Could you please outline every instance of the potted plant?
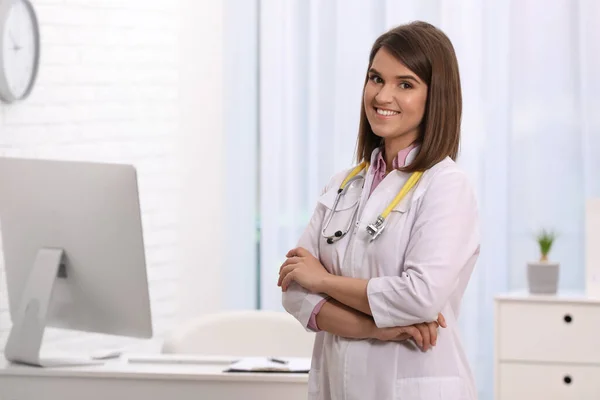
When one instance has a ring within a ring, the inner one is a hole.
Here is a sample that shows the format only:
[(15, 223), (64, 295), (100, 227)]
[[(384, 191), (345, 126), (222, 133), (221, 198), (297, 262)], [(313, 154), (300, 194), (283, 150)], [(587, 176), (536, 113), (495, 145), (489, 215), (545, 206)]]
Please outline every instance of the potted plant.
[(559, 276), (559, 263), (555, 262), (550, 262), (548, 257), (556, 238), (556, 233), (543, 229), (536, 235), (536, 240), (539, 247), (540, 255), (539, 262), (528, 262), (527, 276), (530, 294), (554, 294), (557, 292)]

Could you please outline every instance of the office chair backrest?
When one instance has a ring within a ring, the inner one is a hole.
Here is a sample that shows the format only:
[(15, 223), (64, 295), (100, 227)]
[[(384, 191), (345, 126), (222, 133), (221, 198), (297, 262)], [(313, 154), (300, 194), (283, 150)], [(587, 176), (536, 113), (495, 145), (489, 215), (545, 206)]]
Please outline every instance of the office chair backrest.
[(246, 311), (235, 311), (225, 312), (203, 316), (187, 322), (172, 332), (166, 337), (163, 347), (163, 353), (178, 354), (191, 354), (250, 357), (257, 356), (290, 357), (311, 357), (315, 334), (305, 330), (297, 320), (287, 313), (261, 310), (250, 310)]

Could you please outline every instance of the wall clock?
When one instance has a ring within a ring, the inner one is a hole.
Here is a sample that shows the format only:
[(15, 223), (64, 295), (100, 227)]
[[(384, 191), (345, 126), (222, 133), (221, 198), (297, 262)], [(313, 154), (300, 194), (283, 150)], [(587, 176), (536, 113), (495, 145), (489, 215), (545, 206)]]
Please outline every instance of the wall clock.
[(25, 99), (30, 93), (34, 86), (38, 71), (40, 55), (40, 38), (38, 21), (33, 6), (29, 0), (0, 0), (0, 100), (9, 103)]

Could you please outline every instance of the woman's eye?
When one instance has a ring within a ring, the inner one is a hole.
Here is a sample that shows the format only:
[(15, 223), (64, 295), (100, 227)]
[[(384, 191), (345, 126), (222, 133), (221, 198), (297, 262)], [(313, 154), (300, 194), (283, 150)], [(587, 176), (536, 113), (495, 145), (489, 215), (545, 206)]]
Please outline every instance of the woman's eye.
[(402, 82), (401, 84), (400, 82), (400, 87), (403, 89), (408, 89), (412, 88), (412, 85), (406, 82)]
[(376, 75), (372, 75), (370, 78), (370, 80), (377, 84), (382, 83), (383, 81), (380, 77)]

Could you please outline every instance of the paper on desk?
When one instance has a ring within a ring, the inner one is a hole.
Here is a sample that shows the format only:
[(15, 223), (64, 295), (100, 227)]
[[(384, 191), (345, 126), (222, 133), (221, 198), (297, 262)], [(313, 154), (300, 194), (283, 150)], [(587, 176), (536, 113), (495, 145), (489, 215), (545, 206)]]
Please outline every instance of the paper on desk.
[(224, 372), (272, 372), (295, 373), (306, 373), (310, 371), (311, 359), (309, 358), (296, 358), (292, 357), (282, 358), (277, 358), (288, 362), (285, 364), (279, 363), (272, 361), (267, 357), (249, 357), (231, 364)]

